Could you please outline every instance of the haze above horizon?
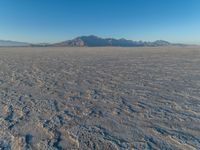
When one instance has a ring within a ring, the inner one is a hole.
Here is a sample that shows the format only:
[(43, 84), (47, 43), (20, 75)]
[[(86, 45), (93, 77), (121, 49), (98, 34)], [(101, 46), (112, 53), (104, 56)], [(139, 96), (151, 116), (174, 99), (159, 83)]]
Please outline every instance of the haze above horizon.
[(91, 34), (103, 37), (124, 38), (135, 40), (152, 41), (161, 39), (177, 43), (200, 44), (200, 0), (169, 0), (165, 1), (155, 0), (107, 0), (48, 0), (0, 0), (0, 39), (36, 43), (49, 42), (51, 43), (63, 41), (82, 35), (91, 35)]

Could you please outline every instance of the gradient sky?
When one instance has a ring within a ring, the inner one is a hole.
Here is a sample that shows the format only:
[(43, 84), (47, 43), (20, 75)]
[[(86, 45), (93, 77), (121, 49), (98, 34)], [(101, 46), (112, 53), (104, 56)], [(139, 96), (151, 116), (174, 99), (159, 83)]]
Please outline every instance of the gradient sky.
[(92, 34), (104, 37), (127, 38), (127, 39), (138, 40), (153, 41), (158, 39), (167, 40), (171, 42), (178, 42), (200, 44), (200, 0), (0, 0), (0, 39), (30, 42), (38, 43), (39, 42), (56, 42), (70, 39), (80, 35), (90, 35)]

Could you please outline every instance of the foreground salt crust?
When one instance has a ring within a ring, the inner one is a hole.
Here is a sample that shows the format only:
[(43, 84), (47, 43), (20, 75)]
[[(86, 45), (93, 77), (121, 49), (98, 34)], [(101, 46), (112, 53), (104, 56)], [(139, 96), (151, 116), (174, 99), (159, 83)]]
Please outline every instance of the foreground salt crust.
[(200, 149), (200, 47), (162, 47), (160, 48), (0, 48), (0, 149), (53, 149), (110, 149), (114, 150), (123, 149)]

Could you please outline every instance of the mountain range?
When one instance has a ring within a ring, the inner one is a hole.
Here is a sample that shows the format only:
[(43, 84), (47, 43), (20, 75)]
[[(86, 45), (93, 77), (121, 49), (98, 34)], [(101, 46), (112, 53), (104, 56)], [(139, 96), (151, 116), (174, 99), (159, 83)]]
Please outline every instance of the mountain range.
[(16, 47), (14, 46), (19, 47), (30, 46), (30, 44), (29, 43), (21, 42), (14, 41), (4, 40), (0, 40), (0, 46), (2, 46), (3, 48), (3, 46), (7, 47), (8, 46), (13, 47), (11, 46)]
[[(162, 46), (177, 45), (166, 41), (160, 40), (154, 41), (154, 42), (136, 41), (129, 40), (122, 38), (123, 39), (107, 38), (102, 38), (97, 36), (91, 35), (89, 36), (82, 36), (75, 38), (71, 40), (64, 41), (59, 43), (49, 44), (48, 43), (34, 44), (22, 42), (10, 41), (0, 40), (0, 46), (14, 46), (18, 47), (21, 46), (40, 47), (102, 47), (107, 46), (120, 47), (136, 47), (155, 46)], [(177, 44), (179, 45), (181, 44)]]
[(105, 38), (101, 38), (97, 36), (91, 35), (89, 36), (83, 36), (75, 38), (75, 39), (62, 42), (53, 44), (53, 46), (68, 46), (77, 47), (75, 46), (81, 47), (85, 46), (86, 47), (93, 47), (110, 46), (128, 47), (148, 46), (164, 46), (172, 44), (170, 43), (162, 40), (158, 40), (154, 42), (147, 42), (139, 41), (135, 41), (124, 39)]

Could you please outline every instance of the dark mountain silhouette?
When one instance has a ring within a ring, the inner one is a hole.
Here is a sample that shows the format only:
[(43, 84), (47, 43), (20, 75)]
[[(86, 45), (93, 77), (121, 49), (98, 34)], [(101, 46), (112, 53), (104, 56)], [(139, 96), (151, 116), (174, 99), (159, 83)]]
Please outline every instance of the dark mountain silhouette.
[(84, 47), (82, 46), (90, 47), (107, 46), (114, 46), (127, 47), (131, 47), (148, 46), (164, 46), (171, 45), (171, 43), (162, 40), (158, 40), (154, 42), (147, 42), (139, 41), (135, 41), (124, 39), (105, 38), (102, 38), (92, 35), (88, 36), (84, 36), (78, 37), (72, 40), (65, 41), (60, 43), (53, 44), (53, 46), (73, 46)]
[(18, 47), (22, 46), (39, 47), (48, 47), (52, 46), (63, 47), (104, 47), (108, 46), (119, 47), (145, 47), (149, 46), (153, 47), (160, 46), (164, 46), (175, 45), (182, 46), (185, 44), (174, 44), (166, 41), (160, 40), (154, 41), (154, 42), (136, 41), (129, 40), (122, 38), (123, 39), (107, 38), (102, 38), (97, 36), (91, 35), (89, 36), (81, 36), (74, 39), (65, 41), (63, 42), (52, 44), (45, 43), (33, 44), (22, 42), (10, 41), (0, 40), (0, 46), (13, 46)]

